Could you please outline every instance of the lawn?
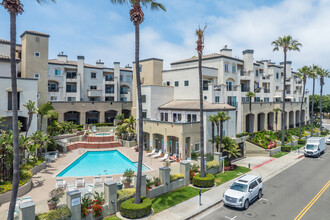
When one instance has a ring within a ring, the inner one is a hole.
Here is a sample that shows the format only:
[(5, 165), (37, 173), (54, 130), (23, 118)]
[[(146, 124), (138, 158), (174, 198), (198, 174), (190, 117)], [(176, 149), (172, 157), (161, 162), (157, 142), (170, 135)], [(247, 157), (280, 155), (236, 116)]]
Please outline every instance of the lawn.
[[(152, 199), (152, 207), (154, 211), (154, 214), (162, 211), (171, 207), (187, 200), (198, 195), (199, 195), (199, 189), (188, 186), (173, 191)], [(208, 190), (209, 189), (202, 189), (202, 193)]]
[(104, 219), (105, 220), (122, 220), (115, 215), (113, 215)]
[(299, 148), (306, 146), (304, 145), (294, 145), (296, 146), (292, 147), (291, 151), (296, 150)]
[(290, 152), (280, 152), (275, 154), (271, 157), (278, 158), (279, 158), (289, 153)]
[(222, 184), (239, 176), (250, 171), (251, 170), (245, 167), (238, 166), (236, 170), (232, 171), (228, 171), (223, 174), (221, 173), (215, 175), (215, 182), (217, 186), (221, 185)]

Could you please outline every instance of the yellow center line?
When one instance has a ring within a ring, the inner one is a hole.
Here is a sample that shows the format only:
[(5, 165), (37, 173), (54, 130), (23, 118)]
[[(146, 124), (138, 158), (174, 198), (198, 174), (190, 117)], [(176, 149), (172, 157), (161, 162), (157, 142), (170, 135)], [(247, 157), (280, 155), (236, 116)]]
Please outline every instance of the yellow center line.
[(298, 215), (294, 220), (300, 220), (305, 214), (313, 205), (327, 189), (330, 185), (330, 181), (328, 181), (324, 186), (316, 195), (307, 205)]

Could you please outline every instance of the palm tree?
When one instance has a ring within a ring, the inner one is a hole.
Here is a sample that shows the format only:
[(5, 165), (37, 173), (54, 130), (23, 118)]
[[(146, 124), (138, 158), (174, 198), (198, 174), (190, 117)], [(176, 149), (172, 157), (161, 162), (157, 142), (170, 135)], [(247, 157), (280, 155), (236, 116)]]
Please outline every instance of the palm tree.
[(328, 78), (330, 75), (328, 74), (330, 74), (329, 70), (324, 69), (320, 68), (319, 70), (320, 84), (320, 131), (322, 132), (323, 128), (322, 130), (322, 117), (323, 119), (322, 110), (322, 101), (323, 87), (325, 83), (324, 82), (324, 78)]
[(286, 93), (285, 92), (286, 74), (287, 56), (287, 52), (290, 51), (300, 51), (300, 47), (303, 45), (296, 40), (292, 40), (294, 39), (289, 35), (288, 36), (280, 37), (276, 40), (272, 42), (273, 47), (274, 45), (273, 51), (279, 51), (280, 47), (281, 48), (283, 49), (284, 57), (284, 65), (283, 88), (283, 95), (282, 99), (283, 103), (282, 112), (282, 146), (284, 146), (285, 136), (285, 124), (286, 120), (285, 113), (285, 97)]
[(212, 139), (210, 140), (212, 144), (212, 152), (214, 152), (215, 134), (214, 136), (215, 124), (218, 122), (217, 115), (211, 115), (208, 117), (208, 121), (211, 122), (212, 130)]
[(306, 82), (308, 75), (310, 71), (310, 68), (307, 66), (305, 66), (300, 69), (298, 69), (298, 73), (295, 75), (302, 81), (303, 85), (303, 94), (300, 109), (300, 113), (299, 130), (299, 139), (301, 139), (301, 133), (302, 119), (303, 121), (302, 115), (302, 111), (303, 105), (305, 101), (304, 102), (305, 92)]
[(125, 117), (124, 118), (124, 114), (117, 114), (119, 115), (115, 115), (117, 116), (115, 117), (117, 121), (117, 125), (121, 125), (124, 121)]
[(220, 139), (220, 152), (222, 152), (222, 147), (223, 131), (223, 123), (231, 118), (227, 115), (227, 113), (225, 112), (218, 112), (217, 115), (218, 119), (220, 123), (220, 137), (219, 135)]
[(36, 112), (35, 102), (34, 102), (30, 100), (25, 104), (23, 105), (28, 111), (28, 117), (29, 115), (27, 129), (25, 137), (27, 137), (28, 133), (30, 127), (32, 122), (33, 116)]
[(252, 97), (255, 97), (255, 94), (253, 92), (249, 91), (246, 95), (247, 98), (248, 96), (249, 100), (249, 110), (251, 114), (252, 99)]
[(223, 141), (224, 147), (223, 152), (226, 152), (228, 155), (228, 163), (230, 167), (231, 165), (232, 157), (234, 157), (236, 158), (241, 155), (239, 148), (235, 141), (229, 137), (224, 137)]
[(278, 117), (278, 112), (279, 112), (283, 111), (279, 108), (274, 108), (273, 110), (275, 114), (275, 119), (276, 129), (276, 133), (277, 131)]
[(313, 80), (313, 84), (312, 101), (311, 118), (311, 136), (313, 136), (313, 129), (314, 125), (313, 127), (314, 117), (314, 103), (315, 87), (315, 81), (318, 77), (320, 71), (318, 66), (317, 65), (313, 65), (309, 68), (311, 68), (311, 71), (309, 73), (309, 78), (312, 78)]
[(199, 79), (199, 91), (200, 111), (200, 143), (201, 163), (201, 170), (200, 177), (204, 178), (205, 176), (204, 147), (204, 121), (203, 114), (204, 116), (203, 99), (203, 86), (202, 65), (202, 60), (204, 45), (204, 33), (207, 26), (206, 26), (202, 29), (199, 27), (196, 31), (197, 40), (196, 42), (197, 46), (196, 49), (198, 53), (198, 59)]
[(39, 129), (40, 131), (44, 129), (42, 129), (43, 122), (43, 118), (46, 117), (50, 116), (51, 110), (54, 110), (54, 108), (50, 102), (47, 102), (43, 104), (37, 109), (37, 113), (40, 117), (40, 122)]
[(150, 6), (152, 10), (156, 10), (160, 9), (166, 11), (164, 4), (159, 3), (154, 0), (111, 0), (112, 4), (120, 3), (118, 4), (129, 3), (134, 7), (129, 11), (130, 15), (130, 19), (133, 23), (135, 27), (135, 57), (136, 79), (137, 86), (138, 108), (138, 131), (139, 129), (138, 140), (139, 153), (138, 160), (138, 167), (137, 176), (136, 191), (134, 203), (137, 204), (141, 204), (141, 181), (142, 171), (143, 149), (143, 124), (142, 105), (141, 84), (139, 59), (140, 45), (140, 26), (144, 20), (144, 14), (141, 8), (141, 4), (146, 7)]
[[(14, 164), (13, 175), (12, 191), (11, 200), (8, 213), (8, 219), (14, 219), (14, 214), (19, 183), (19, 142), (18, 119), (18, 110), (17, 87), (16, 64), (16, 17), (24, 12), (22, 4), (20, 0), (3, 0), (1, 4), (9, 12), (10, 18), (10, 58), (11, 74), (12, 96), (12, 111), (13, 117), (12, 115), (13, 131), (13, 147), (14, 151), (13, 164)], [(46, 2), (46, 0), (35, 0), (39, 3), (42, 2)]]

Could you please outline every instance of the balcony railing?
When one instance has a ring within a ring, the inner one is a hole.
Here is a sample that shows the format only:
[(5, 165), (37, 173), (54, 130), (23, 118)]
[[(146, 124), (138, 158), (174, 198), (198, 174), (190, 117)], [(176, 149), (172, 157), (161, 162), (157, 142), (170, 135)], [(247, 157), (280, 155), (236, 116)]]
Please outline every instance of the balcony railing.
[(105, 81), (114, 81), (114, 78), (105, 78)]
[(270, 93), (270, 89), (264, 89), (264, 93)]
[(291, 94), (291, 91), (290, 90), (286, 90), (286, 94)]
[(260, 93), (261, 89), (259, 88), (255, 88), (257, 89), (254, 89), (255, 94), (256, 93)]
[(68, 93), (76, 93), (78, 91), (75, 89), (69, 89), (65, 91)]
[(250, 88), (248, 87), (241, 87), (241, 92), (249, 92), (250, 90)]
[(58, 89), (48, 89), (48, 92), (58, 92)]

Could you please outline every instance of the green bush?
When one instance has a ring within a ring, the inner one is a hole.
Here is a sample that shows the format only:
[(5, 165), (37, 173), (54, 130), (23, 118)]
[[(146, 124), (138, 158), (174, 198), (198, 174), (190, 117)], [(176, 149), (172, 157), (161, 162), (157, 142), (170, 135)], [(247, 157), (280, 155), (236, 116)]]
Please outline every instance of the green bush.
[(191, 154), (191, 160), (197, 160), (197, 153), (194, 151), (192, 151)]
[(175, 181), (179, 179), (183, 179), (184, 177), (184, 175), (180, 173), (176, 174), (170, 175), (170, 180), (171, 182)]
[(214, 159), (214, 155), (212, 154), (207, 154), (206, 157), (206, 161), (213, 161)]
[(58, 206), (55, 210), (52, 210), (48, 212), (40, 214), (37, 215), (35, 219), (38, 220), (63, 220), (71, 217), (71, 212), (69, 208), (65, 205), (60, 205), (62, 206)]
[(282, 153), (283, 152), (290, 152), (291, 150), (291, 146), (287, 145), (283, 146), (281, 148)]
[(250, 135), (249, 134), (248, 132), (244, 132), (242, 133), (236, 134), (236, 137), (239, 138), (246, 136)]
[(127, 188), (129, 189), (124, 189), (117, 191), (117, 202), (122, 202), (127, 200), (128, 199), (132, 198), (135, 194), (136, 191), (135, 188)]
[(198, 174), (193, 177), (193, 181), (192, 181), (194, 186), (199, 187), (212, 187), (214, 184), (215, 179), (214, 175), (207, 173), (206, 172), (206, 176), (204, 178), (200, 177), (200, 174)]
[(306, 144), (306, 140), (304, 139), (299, 139), (298, 142), (299, 145), (305, 145)]
[(132, 218), (140, 218), (149, 215), (151, 212), (152, 202), (149, 198), (143, 197), (140, 199), (142, 200), (140, 204), (135, 204), (134, 202), (134, 198), (129, 199), (122, 203), (120, 207), (120, 212), (123, 217), (134, 219)]
[(206, 167), (206, 169), (217, 168), (219, 168), (219, 162), (215, 160), (207, 162)]
[(321, 135), (327, 135), (328, 132), (327, 131), (323, 131), (322, 130)]

